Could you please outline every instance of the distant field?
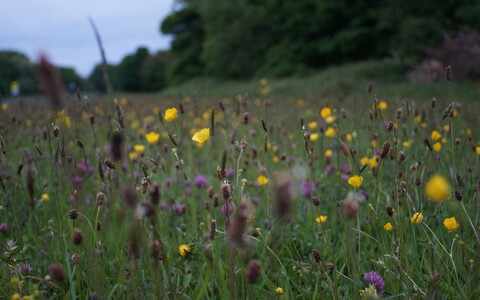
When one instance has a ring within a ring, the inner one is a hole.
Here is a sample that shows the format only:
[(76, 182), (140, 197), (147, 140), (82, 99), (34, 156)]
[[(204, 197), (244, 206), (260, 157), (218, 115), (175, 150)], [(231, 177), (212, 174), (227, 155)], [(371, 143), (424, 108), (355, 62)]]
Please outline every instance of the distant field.
[[(444, 80), (432, 85), (414, 85), (407, 82), (404, 67), (371, 62), (332, 69), (304, 78), (254, 80), (246, 82), (220, 82), (209, 79), (193, 81), (157, 94), (115, 95), (68, 101), (63, 110), (53, 111), (47, 103), (0, 103), (0, 298), (25, 299), (319, 299), (448, 299), (478, 299), (480, 295), (480, 179), (479, 175), (480, 141), (478, 86), (472, 83), (458, 84)], [(371, 92), (367, 91), (368, 82), (374, 83)]]

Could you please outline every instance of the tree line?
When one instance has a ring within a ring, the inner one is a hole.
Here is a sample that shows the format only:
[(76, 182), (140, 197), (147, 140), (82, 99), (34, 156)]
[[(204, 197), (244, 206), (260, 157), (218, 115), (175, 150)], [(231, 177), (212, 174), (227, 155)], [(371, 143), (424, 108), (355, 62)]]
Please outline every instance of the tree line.
[(193, 77), (206, 75), (222, 78), (248, 78), (256, 76), (279, 76), (302, 75), (332, 65), (361, 60), (390, 57), (412, 64), (419, 63), (431, 47), (436, 47), (464, 28), (480, 31), (480, 2), (476, 0), (346, 0), (340, 1), (322, 0), (176, 0), (176, 9), (160, 24), (161, 33), (173, 36), (166, 76), (168, 84), (175, 84)]

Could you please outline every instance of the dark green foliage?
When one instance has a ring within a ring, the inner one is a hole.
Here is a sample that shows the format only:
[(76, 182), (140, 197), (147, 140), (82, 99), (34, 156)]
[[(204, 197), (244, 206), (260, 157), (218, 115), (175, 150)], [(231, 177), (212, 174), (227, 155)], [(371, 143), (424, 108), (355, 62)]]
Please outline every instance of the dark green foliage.
[(141, 67), (143, 64), (150, 56), (148, 49), (143, 47), (138, 48), (134, 54), (128, 55), (124, 58), (117, 68), (117, 77), (120, 90), (132, 92), (137, 92), (142, 90)]
[(149, 57), (141, 64), (140, 75), (142, 86), (142, 90), (147, 91), (158, 91), (162, 89), (166, 86), (166, 80), (165, 76), (168, 57), (168, 52), (160, 51)]
[(14, 51), (0, 51), (0, 95), (5, 96), (10, 95), (10, 82), (15, 81), (20, 81), (21, 94), (32, 93), (38, 91), (38, 87), (36, 82), (34, 66), (25, 55)]
[(450, 1), (378, 0), (343, 1), (299, 0), (280, 1), (276, 0), (255, 1), (237, 0), (226, 1), (218, 0), (194, 1), (179, 1), (181, 9), (175, 11), (163, 21), (161, 28), (163, 33), (172, 35), (171, 63), (169, 67), (169, 82), (176, 83), (192, 77), (204, 74), (221, 78), (248, 78), (254, 76), (287, 76), (307, 73), (326, 66), (355, 61), (393, 56), (409, 62), (418, 62), (425, 54), (426, 49), (439, 46), (446, 39), (453, 36), (464, 27), (480, 30), (480, 5), (472, 0)]
[[(98, 63), (94, 68), (90, 75), (89, 74), (88, 80), (90, 83), (91, 87), (95, 90), (102, 92), (107, 92), (107, 88), (104, 77), (103, 71), (103, 67), (101, 63)], [(117, 78), (116, 73), (117, 67), (111, 64), (107, 65), (107, 71), (112, 85), (114, 90), (118, 89), (119, 87)]]
[(169, 84), (176, 84), (190, 78), (201, 75), (203, 71), (203, 65), (201, 58), (203, 43), (204, 29), (204, 25), (196, 5), (192, 4), (186, 5), (185, 7), (173, 13), (162, 21), (160, 29), (162, 33), (174, 35), (174, 38), (171, 44), (172, 55), (171, 55), (167, 70), (167, 79)]

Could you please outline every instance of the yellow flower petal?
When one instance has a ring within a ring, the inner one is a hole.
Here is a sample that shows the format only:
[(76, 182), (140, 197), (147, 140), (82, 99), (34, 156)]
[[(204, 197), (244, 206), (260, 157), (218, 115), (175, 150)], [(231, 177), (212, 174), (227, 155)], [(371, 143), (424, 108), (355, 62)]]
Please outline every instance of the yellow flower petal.
[(176, 119), (177, 117), (177, 110), (174, 106), (173, 108), (170, 108), (165, 111), (165, 116), (164, 114), (165, 121), (170, 122)]
[(354, 175), (348, 179), (348, 182), (352, 187), (357, 188), (361, 186), (363, 181), (363, 177), (362, 176)]
[(442, 176), (438, 174), (434, 174), (425, 185), (425, 195), (431, 200), (438, 203), (442, 202), (448, 198), (451, 192), (451, 188), (449, 182)]
[(210, 130), (209, 128), (205, 128), (201, 130), (196, 132), (195, 133), (192, 138), (192, 140), (198, 143), (203, 144), (207, 142), (209, 140), (210, 136)]
[(458, 229), (459, 225), (455, 217), (450, 217), (452, 218), (446, 218), (443, 223), (443, 224), (448, 231), (451, 232), (456, 231)]

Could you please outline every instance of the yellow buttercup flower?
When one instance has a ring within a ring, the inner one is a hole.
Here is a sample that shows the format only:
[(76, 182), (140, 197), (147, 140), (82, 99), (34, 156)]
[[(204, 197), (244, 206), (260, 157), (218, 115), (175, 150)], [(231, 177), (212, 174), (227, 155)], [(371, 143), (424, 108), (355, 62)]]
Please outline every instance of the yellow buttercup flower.
[(363, 157), (360, 159), (360, 163), (362, 166), (365, 165), (369, 164), (370, 160), (368, 157)]
[(420, 212), (416, 212), (410, 219), (411, 223), (419, 224), (420, 223), (423, 221), (423, 214)]
[(170, 108), (165, 111), (165, 116), (164, 114), (165, 121), (170, 122), (176, 119), (177, 117), (177, 110), (174, 106), (173, 108)]
[(349, 183), (352, 187), (357, 188), (361, 186), (363, 181), (363, 177), (362, 176), (354, 175), (348, 179), (348, 185)]
[(438, 174), (434, 174), (429, 180), (426, 184), (425, 189), (425, 195), (431, 200), (438, 203), (442, 202), (448, 198), (451, 192), (451, 188), (449, 182), (442, 176)]
[(198, 143), (203, 144), (207, 142), (209, 140), (210, 136), (210, 130), (209, 128), (205, 128), (201, 130), (196, 132), (195, 133), (192, 138), (192, 140)]
[(475, 151), (477, 155), (480, 155), (480, 146), (476, 146), (475, 150), (477, 151)]
[(439, 140), (443, 137), (441, 135), (438, 131), (434, 130), (431, 133), (431, 139), (435, 141)]
[(147, 141), (151, 144), (153, 144), (157, 142), (160, 136), (160, 135), (154, 132), (149, 132), (149, 133), (145, 135)]
[(309, 141), (310, 140), (312, 142), (314, 142), (318, 140), (320, 136), (319, 133), (313, 133), (311, 134), (310, 135)]
[(346, 136), (346, 140), (350, 142), (353, 140), (353, 135), (351, 133), (347, 133)]
[(333, 155), (333, 151), (329, 149), (327, 150), (326, 150), (324, 154), (326, 158), (331, 158)]
[(18, 293), (16, 293), (11, 296), (11, 300), (19, 300), (21, 299), (21, 295)]
[(335, 129), (335, 128), (332, 127), (328, 127), (325, 132), (325, 136), (328, 137), (335, 137), (337, 132)]
[(322, 224), (327, 222), (328, 217), (324, 215), (321, 215), (316, 218), (316, 222)]
[(330, 124), (334, 122), (335, 122), (336, 119), (335, 116), (332, 115), (330, 116), (326, 118), (325, 117), (325, 122), (328, 124)]
[(393, 227), (391, 223), (389, 223), (391, 222), (387, 223), (384, 225), (384, 229), (387, 231), (389, 231), (393, 230)]
[(257, 181), (260, 186), (266, 185), (269, 181), (267, 177), (263, 175), (261, 175), (257, 177)]
[(45, 193), (44, 192), (41, 196), (41, 199), (44, 201), (48, 201), (49, 199), (49, 195)]
[(140, 144), (136, 144), (138, 145), (134, 145), (134, 151), (139, 153), (143, 153), (145, 150), (145, 146)]
[(382, 111), (387, 109), (388, 107), (388, 105), (386, 101), (380, 101), (378, 104), (378, 108)]
[(438, 142), (436, 143), (432, 146), (432, 147), (434, 151), (439, 152), (441, 150), (442, 146), (443, 145), (439, 142)]
[(283, 288), (279, 287), (278, 286), (275, 290), (275, 293), (278, 295), (282, 295), (284, 293)]
[(372, 157), (369, 161), (369, 167), (373, 169), (373, 168), (377, 167), (378, 163), (378, 159), (377, 158), (379, 157), (376, 156)]
[(308, 123), (308, 127), (311, 129), (313, 129), (317, 128), (318, 125), (316, 121), (313, 121)]
[(195, 132), (195, 133), (192, 138), (192, 141), (202, 144), (205, 144), (210, 138), (210, 128), (203, 128), (202, 130)]
[(324, 119), (328, 118), (331, 114), (331, 109), (329, 107), (326, 107), (322, 108), (322, 109), (320, 113), (322, 118)]
[(443, 223), (443, 224), (448, 231), (451, 232), (458, 230), (459, 224), (454, 216), (450, 218), (446, 218)]
[(183, 244), (179, 246), (178, 249), (180, 256), (184, 257), (188, 255), (187, 254), (191, 252), (191, 250), (189, 246), (184, 244)]

